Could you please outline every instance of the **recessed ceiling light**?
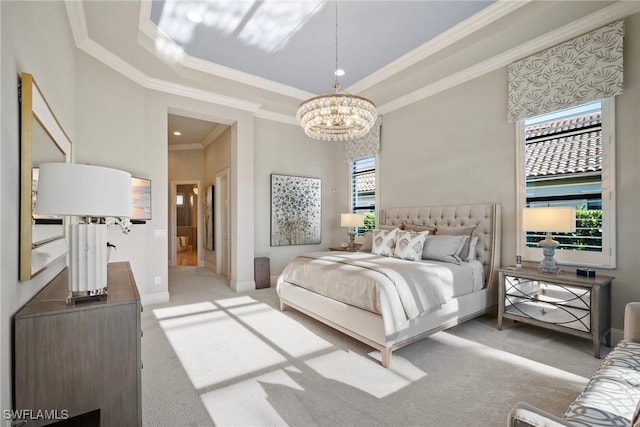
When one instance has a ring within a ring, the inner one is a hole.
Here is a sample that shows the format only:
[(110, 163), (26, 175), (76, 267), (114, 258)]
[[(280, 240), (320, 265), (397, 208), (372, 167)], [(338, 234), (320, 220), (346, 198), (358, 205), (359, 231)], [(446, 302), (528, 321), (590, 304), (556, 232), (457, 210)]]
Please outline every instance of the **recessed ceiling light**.
[(335, 75), (339, 77), (345, 75), (345, 71), (342, 69), (337, 69), (334, 73)]
[(181, 136), (183, 134), (179, 131), (175, 131), (174, 130), (173, 135), (177, 136)]
[(202, 17), (200, 13), (196, 11), (192, 11), (187, 14), (187, 18), (192, 22), (195, 23), (199, 23), (202, 21)]

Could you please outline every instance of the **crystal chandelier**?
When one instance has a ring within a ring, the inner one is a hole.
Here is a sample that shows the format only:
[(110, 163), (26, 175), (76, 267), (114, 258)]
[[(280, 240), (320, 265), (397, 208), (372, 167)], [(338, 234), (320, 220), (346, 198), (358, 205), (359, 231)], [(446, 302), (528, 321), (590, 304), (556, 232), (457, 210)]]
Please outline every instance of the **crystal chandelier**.
[(335, 50), (336, 54), (335, 61), (336, 78), (333, 87), (335, 93), (328, 93), (308, 99), (299, 106), (296, 117), (307, 135), (312, 138), (322, 140), (344, 141), (358, 138), (367, 134), (374, 124), (377, 118), (377, 112), (374, 103), (366, 98), (349, 94), (341, 90), (341, 86), (338, 80), (338, 37), (337, 0), (335, 1)]

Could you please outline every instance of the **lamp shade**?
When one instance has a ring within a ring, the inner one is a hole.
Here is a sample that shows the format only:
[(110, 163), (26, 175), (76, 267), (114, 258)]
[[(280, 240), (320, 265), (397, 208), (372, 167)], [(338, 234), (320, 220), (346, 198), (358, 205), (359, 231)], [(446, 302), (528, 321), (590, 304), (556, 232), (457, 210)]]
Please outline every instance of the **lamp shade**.
[(527, 208), (523, 209), (523, 230), (528, 231), (559, 232), (574, 232), (576, 228), (576, 211), (574, 207), (543, 207), (539, 208)]
[(343, 213), (341, 215), (341, 227), (360, 227), (364, 226), (364, 215), (361, 214)]
[(120, 170), (90, 165), (63, 163), (42, 163), (39, 167), (37, 194), (37, 198), (34, 212), (38, 214), (106, 217), (104, 216), (130, 217), (132, 209), (131, 182), (131, 174)]

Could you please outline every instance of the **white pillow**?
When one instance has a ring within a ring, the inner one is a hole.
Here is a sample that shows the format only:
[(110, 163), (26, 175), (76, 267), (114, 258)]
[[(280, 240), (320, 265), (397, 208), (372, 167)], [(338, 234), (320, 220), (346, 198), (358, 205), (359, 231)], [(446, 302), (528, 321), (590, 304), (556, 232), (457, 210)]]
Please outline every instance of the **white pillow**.
[(427, 231), (418, 233), (411, 231), (397, 231), (395, 248), (393, 254), (394, 257), (412, 261), (420, 261), (422, 257), (422, 254), (425, 241), (429, 232)]
[(422, 258), (459, 264), (461, 263), (461, 259), (458, 254), (469, 237), (465, 235), (428, 235), (423, 250)]
[(392, 256), (394, 250), (398, 228), (394, 228), (393, 230), (381, 230), (377, 229), (373, 231), (372, 247), (371, 252), (376, 255), (385, 256)]

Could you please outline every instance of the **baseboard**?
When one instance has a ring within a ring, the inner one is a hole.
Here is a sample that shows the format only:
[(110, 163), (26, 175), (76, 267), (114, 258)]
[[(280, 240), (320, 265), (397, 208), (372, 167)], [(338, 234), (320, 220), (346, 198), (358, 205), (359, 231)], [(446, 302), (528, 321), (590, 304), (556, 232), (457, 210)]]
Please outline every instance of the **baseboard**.
[(170, 297), (169, 292), (156, 292), (158, 293), (147, 294), (141, 295), (141, 302), (143, 306), (160, 304), (165, 303), (170, 301)]
[(231, 289), (235, 291), (236, 292), (243, 292), (252, 291), (256, 289), (256, 286), (255, 281), (251, 280), (252, 281), (246, 281), (240, 282), (233, 280), (232, 280), (230, 284)]
[(215, 273), (216, 271), (216, 265), (210, 262), (206, 261), (204, 263), (204, 267), (209, 270)]

